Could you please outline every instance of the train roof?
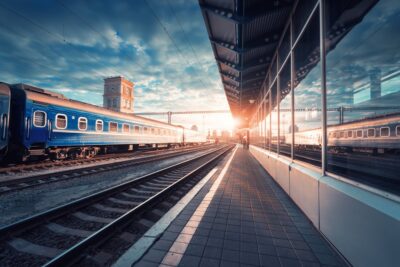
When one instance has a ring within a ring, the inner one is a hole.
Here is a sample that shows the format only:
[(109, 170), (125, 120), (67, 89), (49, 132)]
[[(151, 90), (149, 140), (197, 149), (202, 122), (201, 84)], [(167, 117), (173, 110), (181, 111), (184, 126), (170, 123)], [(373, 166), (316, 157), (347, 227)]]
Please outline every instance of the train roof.
[(38, 102), (46, 104), (50, 104), (64, 107), (69, 108), (73, 108), (89, 112), (110, 116), (122, 119), (133, 120), (144, 123), (150, 123), (154, 126), (162, 126), (170, 128), (183, 128), (177, 125), (173, 125), (156, 120), (150, 119), (135, 115), (131, 114), (118, 112), (106, 109), (102, 107), (79, 101), (67, 98), (62, 94), (53, 92), (29, 85), (20, 83), (22, 84), (15, 84), (10, 87), (14, 89), (24, 90), (28, 99)]
[(10, 89), (8, 85), (9, 84), (1, 83), (0, 81), (0, 94), (10, 96), (11, 92), (10, 94)]

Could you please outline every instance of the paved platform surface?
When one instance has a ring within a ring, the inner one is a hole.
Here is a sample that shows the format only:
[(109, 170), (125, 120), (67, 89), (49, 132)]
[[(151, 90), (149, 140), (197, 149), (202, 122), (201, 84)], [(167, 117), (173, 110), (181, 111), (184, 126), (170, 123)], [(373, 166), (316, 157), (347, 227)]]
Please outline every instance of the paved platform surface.
[(252, 156), (248, 151), (239, 148), (236, 152), (230, 165), (227, 169), (226, 174), (217, 178), (213, 185), (199, 192), (172, 223), (160, 238), (134, 266), (268, 266), (345, 266), (344, 262), (332, 249), (301, 211)]

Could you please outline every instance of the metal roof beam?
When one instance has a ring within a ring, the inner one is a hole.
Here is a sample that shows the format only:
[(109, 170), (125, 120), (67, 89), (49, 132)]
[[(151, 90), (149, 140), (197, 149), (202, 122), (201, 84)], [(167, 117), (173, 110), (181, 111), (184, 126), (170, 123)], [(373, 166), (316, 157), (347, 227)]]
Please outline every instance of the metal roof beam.
[(261, 67), (263, 65), (268, 66), (270, 63), (270, 56), (265, 56), (267, 57), (263, 57), (246, 62), (244, 62), (244, 65), (243, 70), (244, 70), (257, 67)]
[(244, 79), (242, 82), (243, 85), (253, 82), (258, 82), (256, 81), (264, 80), (265, 78), (265, 76), (262, 76), (253, 78), (249, 79), (245, 79), (247, 80)]
[(251, 87), (247, 87), (242, 90), (242, 94), (244, 92), (256, 91), (258, 92), (261, 87), (259, 86), (253, 86)]
[(218, 16), (227, 20), (229, 20), (235, 23), (244, 23), (245, 21), (242, 17), (235, 15), (231, 10), (218, 7), (207, 4), (200, 4), (201, 9), (205, 11), (210, 12)]
[(234, 62), (229, 61), (224, 59), (218, 58), (217, 57), (215, 58), (217, 62), (226, 66), (230, 68), (239, 72), (241, 71), (240, 68), (238, 68), (236, 63)]
[(240, 90), (239, 92), (239, 89), (237, 89), (237, 86), (232, 85), (225, 82), (223, 82), (224, 88), (226, 90), (230, 90), (228, 91), (234, 92), (238, 94), (239, 94)]
[(246, 16), (240, 16), (236, 14), (232, 11), (231, 10), (218, 7), (208, 4), (207, 4), (201, 3), (203, 4), (200, 4), (201, 9), (208, 12), (237, 24), (243, 24), (248, 23), (254, 20), (265, 17), (266, 16), (271, 13), (275, 12), (280, 9), (284, 8), (291, 7), (292, 3), (288, 3), (281, 5), (271, 7), (273, 8), (263, 9), (259, 10), (256, 14), (251, 14)]
[(232, 86), (239, 87), (240, 85), (239, 81), (237, 81), (228, 77), (222, 76), (226, 78), (226, 81), (225, 79), (224, 84), (228, 84)]
[(239, 72), (242, 72), (247, 70), (251, 68), (261, 67), (265, 67), (265, 68), (270, 64), (269, 58), (268, 56), (266, 59), (257, 59), (250, 62), (246, 63), (246, 66), (242, 68), (237, 66), (237, 64), (233, 62), (230, 62), (226, 60), (218, 58), (215, 58), (218, 63), (221, 64), (222, 64), (230, 68)]
[(222, 71), (220, 71), (220, 74), (226, 77), (236, 81), (236, 82), (240, 82), (237, 80), (239, 78), (237, 77), (236, 76), (226, 72)]
[(234, 98), (228, 95), (225, 96), (227, 97), (229, 101), (234, 103), (239, 104), (240, 101), (239, 98)]
[(245, 45), (245, 48), (241, 48), (231, 43), (228, 43), (214, 38), (210, 38), (211, 43), (213, 44), (229, 50), (235, 53), (241, 54), (255, 49), (262, 48), (270, 46), (274, 46), (275, 47), (278, 41), (279, 35), (278, 35), (273, 34), (259, 40), (248, 43), (250, 44)]
[(229, 95), (226, 95), (226, 96), (228, 100), (228, 101), (232, 101), (234, 103), (239, 103), (240, 102), (239, 98)]

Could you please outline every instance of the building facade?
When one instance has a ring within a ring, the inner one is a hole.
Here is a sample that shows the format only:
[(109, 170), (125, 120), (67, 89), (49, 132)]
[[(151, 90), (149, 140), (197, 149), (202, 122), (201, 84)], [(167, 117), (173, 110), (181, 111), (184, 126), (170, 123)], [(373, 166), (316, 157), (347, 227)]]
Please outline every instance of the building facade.
[(108, 109), (120, 112), (129, 113), (133, 113), (134, 109), (134, 84), (130, 81), (121, 76), (113, 77), (104, 79), (104, 87), (103, 102), (103, 106)]

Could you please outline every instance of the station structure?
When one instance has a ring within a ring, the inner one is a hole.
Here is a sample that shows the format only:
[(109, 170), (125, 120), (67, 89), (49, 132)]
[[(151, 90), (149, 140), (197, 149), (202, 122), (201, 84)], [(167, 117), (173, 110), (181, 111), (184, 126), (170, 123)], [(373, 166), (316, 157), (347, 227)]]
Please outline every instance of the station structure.
[(198, 0), (231, 112), (241, 123), (242, 132), (251, 145), (237, 146), (221, 168), (210, 174), (202, 189), (194, 193), (184, 206), (169, 223), (164, 223), (165, 230), (156, 235), (146, 235), (137, 246), (130, 249), (114, 266), (158, 266), (399, 266), (400, 216), (399, 180), (400, 102), (400, 60), (398, 31), (400, 8), (398, 1), (378, 0)]
[(399, 55), (400, 39), (392, 39), (398, 31), (395, 26), (399, 21), (400, 7), (399, 2), (367, 0), (344, 1), (338, 0), (267, 1), (199, 0), (212, 47), (226, 95), (233, 115), (242, 120), (242, 127), (250, 132), (250, 152), (309, 219), (322, 236), (353, 266), (397, 266), (400, 262), (397, 244), (400, 240), (399, 176), (397, 169), (399, 163), (398, 152), (400, 131), (399, 110), (400, 90), (398, 85), (399, 77)]

